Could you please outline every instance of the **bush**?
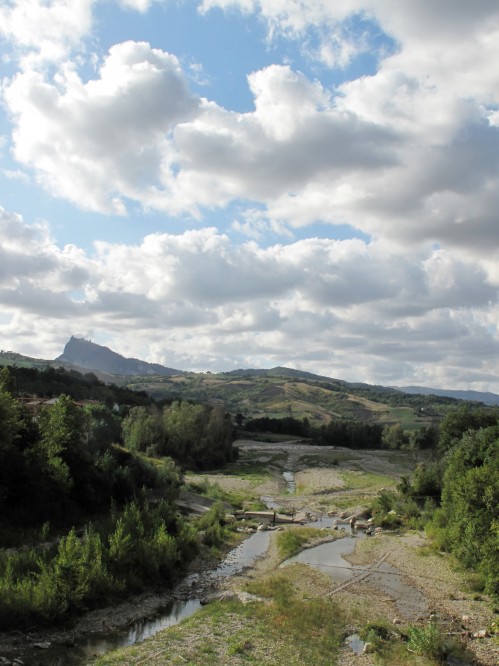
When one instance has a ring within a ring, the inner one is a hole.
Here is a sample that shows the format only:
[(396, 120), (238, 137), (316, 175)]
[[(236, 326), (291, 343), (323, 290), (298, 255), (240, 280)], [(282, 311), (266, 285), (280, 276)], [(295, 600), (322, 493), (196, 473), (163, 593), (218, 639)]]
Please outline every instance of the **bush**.
[(408, 634), (407, 649), (411, 652), (434, 660), (438, 662), (442, 662), (447, 652), (443, 635), (437, 624), (432, 622), (425, 627), (409, 627)]

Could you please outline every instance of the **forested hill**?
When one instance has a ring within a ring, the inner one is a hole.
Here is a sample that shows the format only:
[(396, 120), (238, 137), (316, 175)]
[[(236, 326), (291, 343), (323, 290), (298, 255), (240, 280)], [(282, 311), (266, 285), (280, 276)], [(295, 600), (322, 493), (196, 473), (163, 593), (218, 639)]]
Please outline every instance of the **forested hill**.
[[(242, 369), (218, 373), (192, 373), (134, 359), (128, 359), (107, 348), (73, 336), (66, 345), (64, 353), (54, 361), (46, 361), (22, 356), (13, 352), (0, 352), (0, 365), (12, 365), (18, 368), (42, 368), (64, 366), (70, 376), (73, 369), (82, 372), (88, 387), (87, 393), (99, 393), (96, 400), (106, 393), (104, 384), (99, 385), (95, 383), (97, 377), (104, 382), (143, 392), (155, 399), (170, 401), (181, 399), (221, 406), (235, 416), (239, 414), (247, 419), (264, 418), (281, 418), (309, 419), (312, 426), (323, 426), (333, 420), (350, 420), (382, 425), (398, 423), (409, 430), (435, 424), (448, 410), (461, 404), (463, 400), (483, 401), (487, 405), (499, 404), (499, 396), (474, 392), (461, 393), (421, 387), (409, 387), (407, 393), (401, 388), (346, 381), (282, 366), (266, 369)], [(24, 392), (41, 393), (41, 384), (29, 387), (29, 372), (23, 376)], [(52, 374), (43, 378), (51, 380), (53, 396), (59, 390), (56, 385), (63, 375)], [(77, 399), (93, 396), (72, 393), (62, 386), (59, 392), (65, 392)], [(128, 404), (144, 404), (135, 402), (130, 398)]]
[(149, 405), (153, 402), (152, 398), (142, 391), (134, 391), (128, 388), (106, 383), (100, 380), (92, 373), (83, 374), (74, 370), (68, 370), (47, 366), (39, 368), (33, 367), (21, 367), (14, 365), (9, 367), (11, 386), (14, 393), (20, 397), (52, 398), (64, 394), (75, 400), (92, 400), (100, 402), (111, 408), (115, 405), (142, 406)]

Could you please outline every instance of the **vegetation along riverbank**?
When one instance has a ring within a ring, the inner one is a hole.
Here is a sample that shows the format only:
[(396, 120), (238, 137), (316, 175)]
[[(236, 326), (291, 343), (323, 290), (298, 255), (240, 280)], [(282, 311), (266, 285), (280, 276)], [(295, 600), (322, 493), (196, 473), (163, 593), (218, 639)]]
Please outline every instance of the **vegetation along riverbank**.
[[(447, 410), (438, 423), (407, 433), (400, 424), (382, 426), (380, 448), (373, 448), (372, 431), (347, 421), (315, 438), (296, 434), (296, 424), (287, 417), (267, 431), (244, 428), (244, 420), (233, 418), (220, 407), (178, 400), (156, 402), (131, 392), (129, 405), (125, 388), (116, 396), (108, 386), (105, 403), (89, 394), (81, 400), (63, 394), (49, 406), (29, 405), (17, 387), (15, 373), (2, 370), (0, 397), (1, 429), (0, 446), (1, 463), (0, 656), (8, 663), (42, 663), (49, 644), (74, 638), (93, 612), (96, 621), (87, 625), (88, 633), (121, 627), (116, 609), (122, 607), (122, 626), (146, 615), (157, 617), (161, 604), (150, 603), (151, 593), (210, 601), (184, 621), (118, 652), (82, 657), (82, 664), (94, 658), (96, 664), (262, 664), (439, 663), (451, 657), (465, 663), (496, 664), (498, 656), (497, 634), (499, 515), (499, 426), (497, 409), (466, 405)], [(203, 574), (231, 547), (269, 522), (270, 536), (263, 554), (250, 566), (217, 580)], [(332, 445), (335, 432), (341, 444), (344, 433), (366, 447)], [(282, 562), (303, 549), (311, 558), (281, 567)], [(342, 560), (334, 560), (328, 545), (341, 542)], [(95, 377), (82, 378), (84, 386), (104, 390)], [(190, 573), (189, 583), (173, 592), (175, 584)], [(400, 600), (405, 594), (414, 602), (409, 610)], [(321, 567), (315, 566), (315, 553), (321, 553)], [(124, 611), (128, 598), (136, 611)]]

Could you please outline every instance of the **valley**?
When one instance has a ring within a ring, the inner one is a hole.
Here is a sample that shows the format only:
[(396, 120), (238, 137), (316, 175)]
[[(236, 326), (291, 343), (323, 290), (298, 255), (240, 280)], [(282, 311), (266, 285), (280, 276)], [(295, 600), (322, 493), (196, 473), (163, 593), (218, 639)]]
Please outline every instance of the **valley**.
[[(362, 531), (353, 532), (347, 521), (342, 521), (340, 516), (349, 516), (369, 506), (376, 492), (395, 486), (402, 475), (415, 465), (414, 457), (407, 453), (356, 451), (332, 448), (324, 450), (294, 442), (269, 444), (239, 440), (240, 460), (222, 472), (187, 475), (186, 481), (196, 487), (209, 484), (251, 502), (271, 498), (279, 510), (308, 520), (307, 527), (293, 525), (271, 530), (268, 548), (251, 566), (210, 588), (212, 601), (180, 624), (163, 631), (134, 646), (97, 658), (97, 666), (114, 666), (120, 664), (341, 664), (433, 664), (434, 660), (409, 653), (404, 636), (410, 627), (430, 627), (430, 616), (438, 618), (439, 630), (448, 641), (452, 640), (464, 663), (496, 664), (498, 642), (492, 637), (473, 640), (464, 635), (493, 625), (494, 617), (486, 598), (477, 599), (464, 575), (454, 569), (450, 559), (430, 550), (424, 533), (384, 530), (374, 537), (364, 537)], [(322, 570), (299, 561), (283, 568), (282, 536), (286, 533), (299, 533), (304, 540), (298, 549), (310, 558), (314, 544), (346, 544), (348, 553), (335, 573), (333, 551), (326, 557)], [(346, 640), (354, 635), (366, 637), (374, 628), (391, 636), (377, 651), (356, 655)], [(282, 473), (291, 469), (296, 482), (296, 493), (288, 493)], [(202, 584), (202, 574), (193, 581), (191, 595), (198, 595), (197, 583)], [(344, 569), (352, 569), (352, 578), (345, 584)], [(331, 613), (332, 624), (327, 623), (324, 613)], [(339, 530), (332, 529), (335, 520), (339, 521)], [(306, 614), (312, 614), (313, 620), (307, 623)]]

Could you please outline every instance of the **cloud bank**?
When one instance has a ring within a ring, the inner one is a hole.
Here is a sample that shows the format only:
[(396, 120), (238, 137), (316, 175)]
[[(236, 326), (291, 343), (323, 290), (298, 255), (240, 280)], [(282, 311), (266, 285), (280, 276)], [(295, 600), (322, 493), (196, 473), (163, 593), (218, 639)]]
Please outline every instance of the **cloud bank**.
[[(17, 70), (2, 81), (3, 100), (12, 128), (12, 156), (51, 195), (97, 215), (131, 215), (138, 208), (164, 214), (164, 229), (137, 244), (96, 242), (91, 254), (75, 246), (58, 247), (46, 226), (29, 225), (13, 212), (3, 210), (0, 281), (4, 346), (33, 348), (32, 331), (55, 356), (71, 333), (101, 331), (116, 350), (182, 368), (208, 369), (285, 364), (349, 379), (498, 389), (499, 181), (499, 7), (495, 0), (457, 1), (406, 0), (403, 4), (376, 0), (288, 0), (205, 0), (197, 6), (207, 17), (215, 8), (258, 17), (267, 28), (268, 39), (300, 42), (306, 57), (326, 67), (348, 70), (366, 52), (376, 58), (375, 72), (350, 76), (333, 88), (283, 60), (246, 74), (254, 108), (242, 114), (194, 91), (179, 57), (149, 43), (131, 40), (113, 45), (106, 54), (93, 53), (95, 0), (14, 0), (0, 8), (0, 30)], [(239, 205), (231, 228), (225, 232), (202, 225), (206, 216), (233, 204)], [(198, 229), (176, 234), (168, 233), (168, 219), (175, 216), (197, 219)], [(153, 4), (147, 0), (121, 0), (123, 10), (146, 13)], [(333, 240), (336, 225), (348, 225), (359, 238)], [(331, 228), (331, 239), (313, 237), (313, 226), (319, 222)], [(283, 244), (261, 242), (268, 230), (282, 234)], [(257, 240), (236, 244), (233, 231)]]
[(3, 326), (3, 344), (36, 352), (43, 344), (55, 357), (74, 330), (92, 338), (94, 331), (107, 331), (107, 343), (126, 355), (139, 352), (143, 357), (183, 369), (222, 369), (283, 364), (332, 375), (388, 383), (397, 380), (438, 384), (453, 377), (457, 384), (479, 386), (495, 382), (499, 368), (499, 343), (490, 328), (497, 319), (496, 288), (474, 262), (459, 260), (443, 249), (420, 255), (393, 253), (380, 242), (366, 243), (357, 239), (343, 241), (313, 238), (263, 249), (252, 241), (237, 246), (213, 227), (174, 235), (161, 232), (145, 237), (141, 245), (98, 243), (90, 256), (74, 246), (57, 247), (44, 226), (26, 225), (19, 216), (3, 210), (0, 219), (1, 258), (0, 297), (2, 313), (10, 319)]

